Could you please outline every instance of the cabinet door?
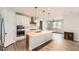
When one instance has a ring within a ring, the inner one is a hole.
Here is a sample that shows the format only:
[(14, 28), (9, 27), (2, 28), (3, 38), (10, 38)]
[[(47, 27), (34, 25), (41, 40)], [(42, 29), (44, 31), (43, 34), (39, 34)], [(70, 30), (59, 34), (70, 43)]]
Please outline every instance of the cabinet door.
[(26, 26), (26, 24), (29, 23), (25, 21), (27, 20), (26, 16), (20, 15), (17, 14), (16, 17), (17, 21), (17, 25), (21, 25)]
[(16, 15), (17, 25), (22, 25), (22, 16), (20, 15)]

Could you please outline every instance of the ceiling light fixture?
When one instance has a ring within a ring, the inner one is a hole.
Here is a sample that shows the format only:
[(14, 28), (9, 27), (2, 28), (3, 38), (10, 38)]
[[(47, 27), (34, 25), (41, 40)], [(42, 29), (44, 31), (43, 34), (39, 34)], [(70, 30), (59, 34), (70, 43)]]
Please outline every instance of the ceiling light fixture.
[(43, 10), (43, 21), (45, 18), (45, 10)]
[(48, 19), (50, 19), (50, 13), (48, 13)]
[(31, 17), (31, 21), (30, 24), (36, 24), (35, 20), (37, 19), (37, 7), (33, 7), (35, 8), (35, 16), (33, 17)]
[(35, 21), (37, 18), (37, 7), (35, 7)]

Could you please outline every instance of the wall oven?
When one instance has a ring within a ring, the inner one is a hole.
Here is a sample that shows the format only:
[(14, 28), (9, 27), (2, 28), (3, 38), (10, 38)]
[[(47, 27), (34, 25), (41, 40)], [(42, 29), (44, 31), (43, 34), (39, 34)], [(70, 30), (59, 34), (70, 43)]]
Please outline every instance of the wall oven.
[(23, 25), (17, 25), (17, 36), (24, 36), (25, 34), (25, 29)]

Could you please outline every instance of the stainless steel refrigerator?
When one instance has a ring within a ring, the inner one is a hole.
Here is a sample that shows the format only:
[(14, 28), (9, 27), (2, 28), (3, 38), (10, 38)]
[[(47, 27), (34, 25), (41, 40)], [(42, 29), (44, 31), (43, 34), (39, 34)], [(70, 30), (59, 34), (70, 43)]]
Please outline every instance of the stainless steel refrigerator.
[(4, 26), (4, 21), (1, 17), (0, 15), (0, 51), (3, 51), (4, 50), (4, 46), (5, 34), (4, 35), (5, 31)]

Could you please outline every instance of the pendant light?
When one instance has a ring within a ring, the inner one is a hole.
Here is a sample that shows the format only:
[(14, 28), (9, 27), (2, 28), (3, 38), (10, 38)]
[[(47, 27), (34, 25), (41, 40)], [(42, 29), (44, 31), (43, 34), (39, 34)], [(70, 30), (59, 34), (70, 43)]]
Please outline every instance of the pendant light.
[(37, 19), (37, 7), (34, 7), (35, 11), (35, 16), (30, 18), (32, 19), (31, 20), (30, 24), (36, 24), (35, 20)]
[(48, 13), (48, 21), (50, 18), (50, 13)]
[(45, 18), (45, 10), (43, 10), (43, 21)]
[(35, 18), (34, 18), (36, 21), (37, 17), (37, 7), (35, 7)]

